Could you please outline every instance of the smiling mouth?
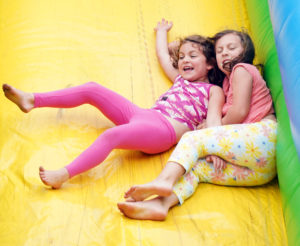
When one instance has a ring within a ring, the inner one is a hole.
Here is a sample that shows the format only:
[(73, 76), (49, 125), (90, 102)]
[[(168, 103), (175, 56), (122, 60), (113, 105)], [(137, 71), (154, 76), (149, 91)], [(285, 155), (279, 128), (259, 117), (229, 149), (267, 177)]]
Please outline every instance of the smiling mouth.
[(184, 66), (183, 71), (192, 71), (194, 69), (191, 67), (185, 67)]
[(225, 59), (222, 63), (223, 66), (225, 66), (225, 65), (230, 63), (232, 61), (228, 59), (226, 61)]
[(232, 66), (231, 60), (227, 59), (229, 60), (224, 60), (222, 63), (223, 70), (224, 68), (226, 71), (230, 71), (231, 70), (231, 66)]

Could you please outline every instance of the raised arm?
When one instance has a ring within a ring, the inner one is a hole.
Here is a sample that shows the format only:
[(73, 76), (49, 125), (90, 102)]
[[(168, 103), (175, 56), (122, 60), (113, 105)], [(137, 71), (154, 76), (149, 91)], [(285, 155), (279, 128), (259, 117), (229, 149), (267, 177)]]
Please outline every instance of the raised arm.
[(157, 57), (162, 68), (169, 79), (173, 82), (174, 82), (178, 74), (178, 70), (173, 67), (171, 58), (169, 53), (168, 46), (167, 35), (168, 31), (172, 28), (173, 24), (172, 22), (169, 22), (164, 19), (162, 19), (157, 25), (155, 29), (156, 33), (156, 51)]

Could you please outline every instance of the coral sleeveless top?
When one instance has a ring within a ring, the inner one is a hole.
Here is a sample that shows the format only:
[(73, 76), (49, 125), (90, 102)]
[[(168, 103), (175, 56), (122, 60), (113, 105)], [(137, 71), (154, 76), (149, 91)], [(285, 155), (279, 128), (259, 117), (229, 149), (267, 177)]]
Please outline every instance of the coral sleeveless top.
[(226, 101), (224, 105), (222, 110), (222, 114), (225, 115), (230, 107), (232, 106), (233, 102), (233, 91), (232, 84), (233, 74), (234, 70), (238, 67), (242, 67), (246, 69), (252, 76), (253, 81), (252, 86), (252, 90), (250, 110), (246, 118), (242, 123), (250, 123), (257, 122), (261, 120), (270, 113), (274, 113), (273, 105), (272, 100), (269, 89), (267, 88), (265, 80), (262, 77), (258, 69), (253, 65), (244, 63), (240, 63), (235, 65), (229, 78), (226, 77), (223, 82), (223, 90), (225, 95)]

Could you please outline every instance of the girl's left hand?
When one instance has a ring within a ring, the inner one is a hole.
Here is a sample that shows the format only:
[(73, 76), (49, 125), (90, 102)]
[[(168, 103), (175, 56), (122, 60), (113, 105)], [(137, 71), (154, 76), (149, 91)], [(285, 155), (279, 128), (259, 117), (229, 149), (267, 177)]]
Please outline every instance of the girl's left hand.
[(212, 155), (206, 157), (206, 161), (211, 163), (212, 162), (216, 171), (221, 171), (225, 169), (227, 165), (225, 160), (224, 160), (218, 156)]

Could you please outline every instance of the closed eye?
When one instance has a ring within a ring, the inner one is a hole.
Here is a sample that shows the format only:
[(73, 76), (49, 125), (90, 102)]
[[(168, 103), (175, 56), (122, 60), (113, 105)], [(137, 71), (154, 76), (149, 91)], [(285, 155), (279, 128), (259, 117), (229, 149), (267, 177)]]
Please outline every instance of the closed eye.
[(217, 52), (218, 54), (222, 52), (223, 50), (224, 49), (220, 48), (216, 50), (216, 54)]

